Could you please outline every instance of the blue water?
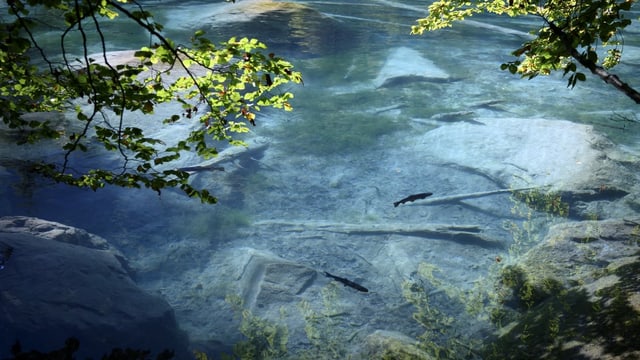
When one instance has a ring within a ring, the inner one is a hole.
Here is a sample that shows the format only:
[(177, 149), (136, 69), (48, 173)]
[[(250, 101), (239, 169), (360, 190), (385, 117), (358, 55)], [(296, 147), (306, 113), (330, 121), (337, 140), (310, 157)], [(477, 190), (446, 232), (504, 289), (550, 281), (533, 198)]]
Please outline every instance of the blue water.
[[(216, 40), (223, 41), (232, 36), (257, 37), (269, 46), (269, 51), (289, 59), (303, 75), (306, 84), (287, 88), (295, 94), (293, 113), (264, 112), (254, 132), (273, 141), (265, 153), (228, 166), (227, 172), (196, 180), (211, 187), (221, 202), (208, 207), (168, 189), (160, 196), (148, 190), (105, 189), (95, 192), (51, 184), (11, 170), (2, 175), (0, 214), (34, 216), (82, 228), (104, 237), (130, 257), (133, 266), (139, 269), (139, 285), (164, 296), (175, 308), (179, 324), (204, 347), (239, 337), (234, 323), (217, 323), (216, 312), (226, 293), (209, 292), (210, 299), (196, 299), (185, 291), (214, 278), (224, 251), (245, 246), (272, 252), (291, 261), (326, 270), (339, 269), (377, 289), (369, 298), (342, 295), (366, 313), (356, 313), (364, 325), (360, 329), (389, 329), (415, 336), (423, 331), (411, 318), (411, 307), (404, 307), (397, 276), (372, 264), (393, 239), (407, 254), (407, 262), (415, 268), (424, 260), (444, 269), (439, 275), (455, 287), (470, 289), (473, 281), (488, 274), (496, 256), (507, 256), (507, 249), (472, 249), (458, 244), (420, 239), (371, 235), (361, 238), (326, 233), (321, 239), (298, 237), (283, 230), (252, 228), (251, 223), (266, 220), (300, 220), (354, 223), (397, 222), (410, 223), (483, 224), (488, 235), (510, 245), (513, 235), (503, 227), (505, 221), (522, 220), (512, 214), (513, 202), (506, 195), (477, 203), (483, 210), (462, 206), (396, 211), (389, 204), (408, 194), (425, 191), (441, 194), (455, 194), (496, 189), (500, 184), (465, 169), (444, 168), (408, 155), (404, 158), (398, 151), (406, 141), (431, 129), (413, 125), (409, 118), (428, 118), (436, 114), (466, 110), (469, 104), (499, 100), (497, 109), (482, 110), (484, 116), (563, 119), (592, 125), (622, 147), (636, 148), (638, 123), (612, 120), (614, 113), (634, 114), (637, 105), (594, 77), (572, 90), (566, 88), (566, 80), (556, 75), (527, 81), (499, 70), (500, 63), (512, 60), (509, 53), (523, 41), (522, 37), (465, 24), (422, 36), (408, 35), (413, 21), (424, 14), (422, 1), (378, 2), (298, 1), (307, 8), (293, 13), (271, 12), (246, 22), (222, 22), (222, 15), (207, 17), (206, 12), (223, 5), (206, 1), (172, 2), (147, 1), (147, 5), (167, 27), (164, 31), (178, 43), (185, 43), (193, 30), (203, 29)], [(364, 85), (374, 80), (390, 49), (403, 46), (415, 49), (457, 79), (449, 83), (420, 82), (378, 90)], [(129, 27), (117, 26), (110, 28), (108, 43), (114, 51), (145, 45), (146, 38)], [(504, 28), (526, 31), (537, 19), (476, 18)], [(440, 294), (431, 299), (445, 314), (460, 314), (460, 304), (452, 304)], [(640, 62), (622, 64), (616, 70), (620, 77), (631, 79)], [(459, 331), (470, 337), (483, 337), (484, 325), (474, 325)], [(627, 46), (638, 45), (637, 31), (625, 36)], [(369, 112), (401, 103), (400, 111)]]

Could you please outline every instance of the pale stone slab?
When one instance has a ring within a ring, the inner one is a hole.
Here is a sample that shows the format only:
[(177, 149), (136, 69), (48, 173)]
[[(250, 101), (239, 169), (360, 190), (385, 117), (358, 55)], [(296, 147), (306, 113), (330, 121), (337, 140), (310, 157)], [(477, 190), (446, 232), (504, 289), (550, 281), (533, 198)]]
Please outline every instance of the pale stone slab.
[(400, 47), (392, 50), (374, 81), (375, 87), (393, 86), (414, 81), (433, 81), (440, 82), (450, 80), (450, 75), (445, 71), (439, 67), (432, 61), (426, 58), (419, 51), (405, 47)]

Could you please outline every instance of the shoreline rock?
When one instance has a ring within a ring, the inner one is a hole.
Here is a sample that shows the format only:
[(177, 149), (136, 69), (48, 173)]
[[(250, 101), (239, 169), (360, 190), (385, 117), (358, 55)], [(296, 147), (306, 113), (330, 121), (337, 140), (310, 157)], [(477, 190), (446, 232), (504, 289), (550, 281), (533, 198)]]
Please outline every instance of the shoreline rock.
[(518, 359), (531, 353), (544, 358), (621, 359), (637, 358), (640, 354), (636, 345), (640, 339), (640, 280), (637, 275), (640, 268), (640, 258), (638, 250), (638, 235), (640, 231), (640, 218), (560, 223), (553, 226), (544, 240), (526, 253), (516, 264), (508, 265), (502, 270), (498, 293), (503, 294), (504, 308), (497, 313), (504, 319), (512, 319), (509, 324), (505, 323), (493, 351), (509, 350), (509, 358)]
[(59, 348), (70, 337), (76, 337), (81, 343), (77, 358), (99, 357), (115, 348), (153, 349), (155, 353), (167, 348), (175, 350), (179, 358), (187, 353), (187, 338), (178, 328), (172, 308), (163, 300), (145, 292), (136, 285), (123, 265), (124, 258), (103, 239), (83, 230), (48, 221), (26, 217), (2, 217), (0, 221), (0, 242), (13, 248), (11, 256), (0, 271), (0, 303), (2, 307), (0, 314), (0, 358), (8, 357), (11, 346), (19, 340), (24, 350), (36, 349), (43, 351)]

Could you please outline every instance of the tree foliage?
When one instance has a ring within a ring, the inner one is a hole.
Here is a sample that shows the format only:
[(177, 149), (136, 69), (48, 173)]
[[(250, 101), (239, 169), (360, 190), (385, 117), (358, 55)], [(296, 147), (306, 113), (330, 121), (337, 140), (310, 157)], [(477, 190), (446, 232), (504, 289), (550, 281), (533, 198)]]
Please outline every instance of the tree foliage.
[[(249, 131), (249, 124), (256, 125), (256, 114), (264, 107), (291, 110), (290, 100), (294, 95), (281, 89), (285, 83), (301, 83), (301, 76), (289, 62), (271, 53), (265, 54), (266, 45), (255, 39), (234, 38), (216, 45), (206, 37), (203, 31), (196, 31), (188, 46), (180, 46), (162, 34), (163, 28), (136, 0), (7, 0), (8, 12), (0, 18), (0, 115), (7, 127), (21, 131), (20, 143), (26, 145), (52, 139), (61, 146), (60, 161), (42, 161), (30, 165), (31, 169), (59, 182), (95, 190), (110, 184), (125, 187), (146, 187), (159, 192), (165, 188), (180, 188), (188, 195), (213, 204), (217, 199), (206, 189), (197, 189), (190, 185), (188, 172), (180, 170), (175, 164), (183, 152), (194, 151), (205, 159), (216, 155), (215, 141), (227, 141), (234, 145), (244, 144), (232, 135)], [(149, 44), (135, 52), (136, 63), (111, 64), (108, 58), (108, 35), (104, 25), (116, 18), (130, 20), (150, 35)], [(180, 102), (183, 110), (179, 113), (166, 115), (163, 126), (189, 121), (194, 126), (187, 137), (171, 144), (147, 134), (143, 128), (127, 121), (133, 113), (152, 115), (161, 103)], [(94, 168), (81, 161), (83, 152), (95, 151), (96, 143), (118, 155), (119, 163), (115, 169)], [(53, 49), (44, 45), (42, 33), (42, 13), (61, 21), (53, 27), (59, 36), (59, 46)], [(75, 112), (75, 125), (62, 127), (42, 117), (25, 117), (26, 113)], [(96, 43), (102, 50), (92, 56), (89, 48)], [(82, 54), (72, 53), (79, 42)]]
[(534, 16), (541, 19), (541, 27), (532, 32), (533, 38), (511, 53), (518, 59), (501, 65), (501, 69), (530, 78), (540, 75), (547, 75), (554, 71), (563, 71), (563, 75), (568, 75), (568, 87), (574, 87), (578, 81), (585, 81), (586, 75), (578, 70), (580, 65), (624, 93), (637, 103), (640, 103), (640, 94), (609, 71), (619, 63), (622, 53), (622, 42), (621, 31), (632, 22), (626, 15), (635, 1), (631, 0), (551, 0), (547, 1), (531, 0), (480, 0), (476, 1), (454, 0), (437, 0), (430, 5), (428, 16), (418, 20), (411, 33), (418, 34), (451, 26), (456, 21), (463, 20), (475, 14), (486, 13), (511, 16)]

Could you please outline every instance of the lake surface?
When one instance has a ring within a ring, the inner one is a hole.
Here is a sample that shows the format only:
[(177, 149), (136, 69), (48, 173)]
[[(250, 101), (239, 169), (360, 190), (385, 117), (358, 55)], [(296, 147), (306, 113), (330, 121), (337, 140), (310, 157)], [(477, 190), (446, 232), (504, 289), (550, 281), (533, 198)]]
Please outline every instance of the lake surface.
[[(42, 183), (9, 170), (2, 174), (0, 215), (30, 215), (83, 228), (105, 238), (129, 256), (141, 286), (164, 297), (175, 309), (179, 323), (201, 350), (221, 351), (240, 338), (237, 319), (231, 318), (223, 298), (238, 288), (233, 275), (234, 255), (245, 247), (266, 252), (311, 268), (338, 274), (367, 285), (371, 293), (364, 295), (334, 286), (335, 304), (351, 315), (342, 323), (333, 324), (351, 343), (375, 329), (393, 330), (416, 337), (425, 330), (411, 318), (414, 309), (403, 292), (404, 281), (420, 282), (431, 296), (431, 306), (458, 322), (437, 341), (460, 336), (482, 340), (492, 329), (485, 320), (468, 314), (435, 286), (471, 292), (495, 271), (497, 258), (517, 261), (517, 255), (541, 239), (557, 218), (546, 213), (531, 213), (507, 193), (478, 199), (471, 203), (436, 206), (393, 206), (393, 202), (411, 194), (429, 192), (435, 197), (503, 189), (511, 185), (461, 164), (434, 163), (414, 150), (416, 139), (444, 124), (432, 121), (451, 115), (455, 122), (502, 118), (565, 120), (590, 126), (629, 154), (637, 154), (640, 125), (635, 103), (594, 77), (570, 90), (559, 75), (523, 80), (499, 69), (500, 63), (512, 60), (509, 53), (525, 40), (525, 34), (539, 19), (473, 18), (491, 29), (473, 23), (419, 36), (409, 36), (411, 24), (426, 13), (422, 1), (371, 1), (365, 2), (297, 1), (298, 8), (270, 11), (245, 19), (227, 12), (236, 5), (203, 1), (145, 1), (176, 43), (186, 42), (192, 32), (200, 28), (220, 42), (232, 36), (257, 37), (273, 52), (290, 60), (304, 76), (304, 86), (289, 86), (295, 97), (291, 114), (268, 111), (259, 116), (252, 136), (261, 136), (269, 140), (269, 148), (225, 165), (225, 172), (200, 175), (193, 181), (209, 188), (219, 199), (218, 205), (206, 206), (168, 190), (159, 197), (151, 191), (110, 189), (93, 192)], [(449, 81), (406, 81), (390, 86), (375, 86), (375, 81), (393, 49), (410, 48), (451, 76)], [(480, 226), (485, 236), (503, 244), (496, 248), (460, 241), (408, 235), (397, 226), (427, 227), (432, 224)], [(640, 30), (636, 25), (624, 34), (626, 59), (614, 72), (633, 85), (640, 61)], [(114, 26), (107, 41), (114, 51), (146, 45), (144, 35), (127, 27)], [(309, 350), (302, 332), (291, 329), (291, 352)], [(352, 233), (318, 230), (321, 224), (361, 226)], [(362, 232), (381, 224), (398, 231)], [(419, 279), (433, 265), (433, 279)], [(266, 317), (273, 315), (257, 306), (253, 311)], [(526, 237), (513, 227), (529, 226)], [(295, 302), (286, 312), (298, 314)], [(317, 278), (318, 289), (329, 282)], [(451, 152), (466, 153), (464, 146)], [(342, 344), (345, 353), (352, 345)]]

